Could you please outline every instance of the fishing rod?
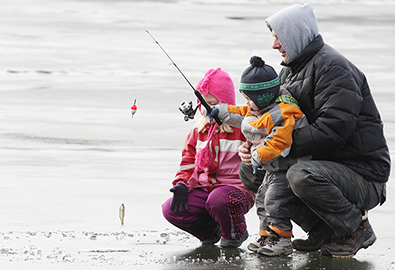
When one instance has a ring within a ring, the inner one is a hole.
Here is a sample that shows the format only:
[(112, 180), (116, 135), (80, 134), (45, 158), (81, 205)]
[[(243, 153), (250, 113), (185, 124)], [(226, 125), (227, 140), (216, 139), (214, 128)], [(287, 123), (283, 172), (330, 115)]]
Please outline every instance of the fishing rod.
[[(207, 110), (208, 114), (210, 114), (212, 110), (211, 106), (206, 102), (201, 94), (194, 87), (180, 69), (177, 65), (159, 43), (151, 34), (148, 30), (145, 30), (148, 34), (160, 48), (170, 60), (172, 63), (187, 82), (193, 90), (195, 95), (196, 95), (200, 102), (205, 108)], [(190, 101), (189, 103), (183, 102), (181, 103), (180, 108), (179, 108), (182, 113), (184, 113), (184, 120), (186, 121), (189, 119), (193, 119), (195, 114), (198, 107), (198, 106), (193, 110), (192, 102)], [(222, 123), (217, 114), (213, 116), (214, 120), (216, 121), (218, 125), (221, 125)]]

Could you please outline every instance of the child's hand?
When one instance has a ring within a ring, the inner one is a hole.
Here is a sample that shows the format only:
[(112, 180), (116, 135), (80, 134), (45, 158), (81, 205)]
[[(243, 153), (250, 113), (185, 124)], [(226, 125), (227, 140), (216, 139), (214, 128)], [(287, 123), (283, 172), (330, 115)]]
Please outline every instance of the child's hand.
[(170, 208), (174, 213), (181, 212), (185, 210), (188, 210), (189, 208), (187, 200), (188, 194), (188, 189), (185, 184), (179, 182), (169, 190), (171, 191), (169, 192), (173, 192), (173, 198), (171, 203)]
[(210, 113), (209, 114), (207, 110), (206, 112), (206, 116), (209, 118), (209, 122), (212, 123), (214, 119), (215, 116), (219, 114), (219, 110), (217, 106), (211, 106), (211, 110), (212, 109)]

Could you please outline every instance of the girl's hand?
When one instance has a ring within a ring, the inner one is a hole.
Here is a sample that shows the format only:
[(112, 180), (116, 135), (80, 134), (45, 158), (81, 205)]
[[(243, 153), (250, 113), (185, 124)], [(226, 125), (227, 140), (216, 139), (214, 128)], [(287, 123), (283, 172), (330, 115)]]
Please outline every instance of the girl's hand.
[(181, 212), (189, 209), (188, 200), (187, 201), (188, 195), (188, 189), (186, 185), (180, 182), (179, 182), (169, 190), (171, 191), (169, 192), (173, 192), (173, 197), (170, 208), (174, 213)]

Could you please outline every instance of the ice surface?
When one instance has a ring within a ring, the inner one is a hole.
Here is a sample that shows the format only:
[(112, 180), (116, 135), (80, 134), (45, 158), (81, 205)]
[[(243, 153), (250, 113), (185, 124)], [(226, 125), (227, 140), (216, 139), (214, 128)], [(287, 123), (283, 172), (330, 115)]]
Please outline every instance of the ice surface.
[[(196, 100), (190, 87), (144, 30), (149, 30), (171, 56), (194, 86), (209, 68), (220, 67), (229, 72), (237, 87), (240, 74), (248, 64), (249, 57), (257, 53), (279, 71), (280, 56), (271, 47), (272, 38), (264, 23), (264, 18), (295, 1), (198, 1), (2, 0), (0, 14), (0, 262), (1, 269), (141, 269), (394, 269), (393, 248), (395, 233), (390, 228), (395, 219), (393, 176), (388, 183), (388, 202), (370, 212), (370, 220), (379, 240), (367, 250), (361, 250), (353, 260), (336, 260), (322, 257), (318, 252), (306, 253), (297, 252), (286, 258), (262, 258), (246, 251), (246, 243), (239, 249), (224, 250), (218, 247), (202, 248), (197, 240), (167, 223), (161, 215), (161, 204), (171, 195), (168, 190), (179, 163), (181, 149), (186, 135), (195, 122), (184, 122), (177, 106), (184, 100)], [(392, 73), (395, 39), (394, 1), (351, 1), (312, 1), (325, 41), (343, 53), (365, 72), (384, 122), (386, 135), (393, 160), (395, 147), (394, 94), (395, 78)], [(253, 209), (246, 215), (251, 240), (257, 235), (258, 220)], [(117, 211), (122, 202), (126, 207), (125, 225), (121, 227)], [(137, 112), (131, 119), (130, 108), (136, 98)], [(294, 237), (305, 237), (304, 233), (296, 227)], [(238, 104), (244, 104), (241, 95), (236, 95)]]

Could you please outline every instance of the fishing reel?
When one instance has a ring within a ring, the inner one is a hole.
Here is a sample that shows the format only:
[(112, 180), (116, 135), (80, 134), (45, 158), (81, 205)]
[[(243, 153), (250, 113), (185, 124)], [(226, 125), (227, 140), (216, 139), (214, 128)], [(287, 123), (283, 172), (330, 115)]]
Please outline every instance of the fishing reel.
[(194, 119), (194, 117), (196, 113), (197, 109), (199, 106), (199, 105), (194, 109), (193, 110), (193, 105), (192, 101), (187, 102), (185, 101), (184, 101), (180, 104), (179, 109), (184, 115), (184, 120), (186, 121)]

